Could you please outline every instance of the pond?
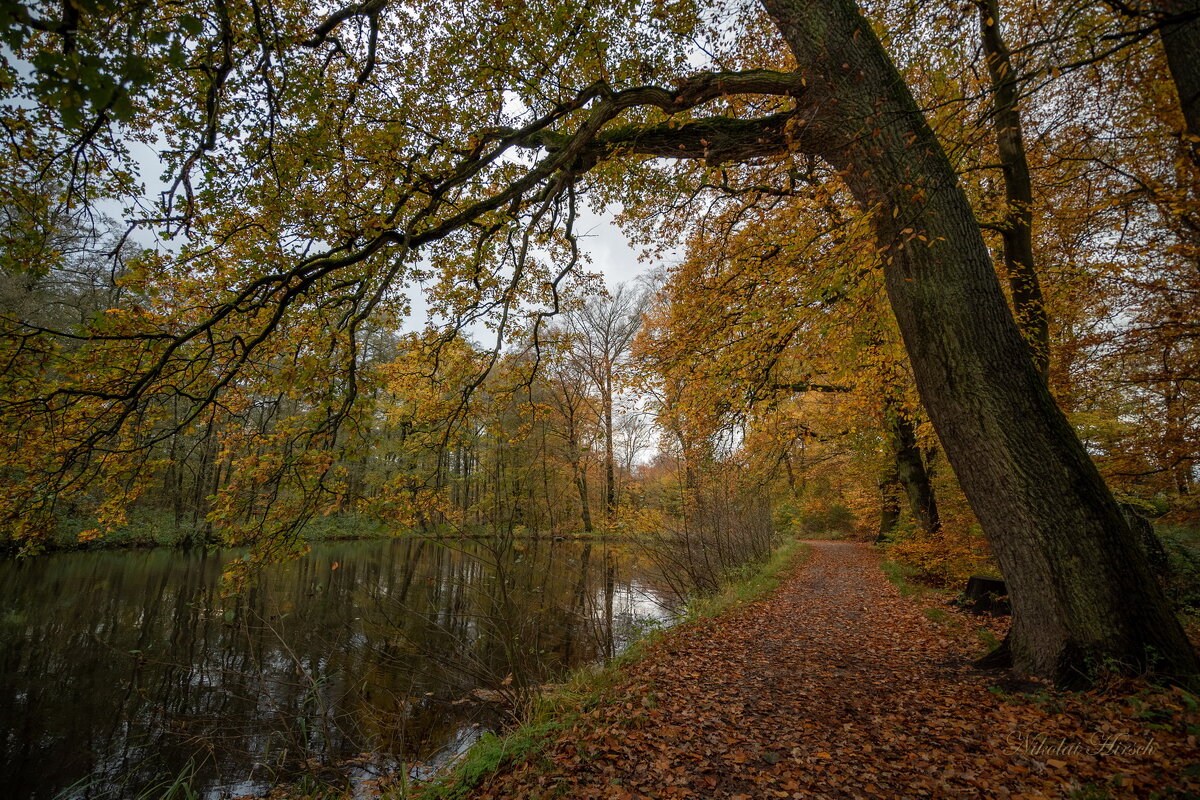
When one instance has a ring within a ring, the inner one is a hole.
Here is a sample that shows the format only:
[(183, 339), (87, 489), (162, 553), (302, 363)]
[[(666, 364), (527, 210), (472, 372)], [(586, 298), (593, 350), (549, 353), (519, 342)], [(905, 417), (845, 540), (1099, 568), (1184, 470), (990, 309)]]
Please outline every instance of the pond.
[(254, 794), (301, 774), (335, 770), (363, 781), (390, 770), (426, 775), (470, 745), (483, 731), (502, 725), (514, 706), (573, 666), (612, 657), (647, 627), (670, 622), (672, 604), (621, 547), (571, 541), (525, 540), (444, 541), (407, 539), (318, 543), (307, 557), (269, 568), (259, 581), (236, 598), (221, 598), (221, 568), (237, 553), (167, 550), (62, 553), (0, 564), (0, 783), (7, 798), (120, 798), (160, 796), (181, 778), (208, 799)]

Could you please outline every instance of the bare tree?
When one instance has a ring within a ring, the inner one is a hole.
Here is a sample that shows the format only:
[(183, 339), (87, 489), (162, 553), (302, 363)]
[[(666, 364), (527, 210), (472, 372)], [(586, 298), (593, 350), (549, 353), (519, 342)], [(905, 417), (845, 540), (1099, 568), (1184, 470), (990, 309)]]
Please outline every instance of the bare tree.
[(640, 327), (647, 300), (646, 293), (627, 284), (619, 284), (612, 292), (592, 298), (579, 309), (568, 316), (567, 326), (574, 339), (571, 352), (596, 389), (600, 406), (597, 412), (601, 420), (604, 439), (605, 507), (607, 517), (611, 520), (617, 504), (617, 489), (615, 476), (614, 416), (615, 376), (628, 361), (633, 340)]
[(578, 490), (581, 506), (580, 512), (584, 532), (593, 531), (588, 482), (588, 467), (585, 458), (589, 424), (585, 418), (590, 407), (589, 390), (590, 376), (582, 369), (582, 361), (568, 352), (565, 357), (550, 359), (544, 373), (551, 405), (557, 411), (560, 424), (552, 431), (564, 441), (572, 473), (572, 480)]

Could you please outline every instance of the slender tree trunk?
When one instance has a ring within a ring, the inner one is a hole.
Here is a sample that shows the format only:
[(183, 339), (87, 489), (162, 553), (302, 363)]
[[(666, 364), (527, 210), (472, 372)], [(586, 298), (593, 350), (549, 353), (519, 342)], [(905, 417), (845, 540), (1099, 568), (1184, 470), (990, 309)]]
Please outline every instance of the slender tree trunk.
[(881, 503), (880, 519), (876, 542), (882, 542), (894, 531), (900, 519), (901, 509), (899, 494), (901, 487), (894, 461), (885, 472), (879, 483)]
[[(174, 524), (177, 532), (182, 528), (185, 514), (185, 478), (182, 463), (174, 465), (173, 482), (172, 488), (174, 497), (173, 506)], [(194, 531), (194, 524), (186, 537), (190, 544)]]
[(1187, 435), (1188, 421), (1181, 400), (1182, 391), (1181, 381), (1176, 379), (1169, 365), (1167, 354), (1164, 354), (1164, 372), (1168, 388), (1164, 396), (1165, 423), (1162, 452), (1159, 460), (1168, 470), (1174, 481), (1176, 490), (1182, 497), (1190, 494), (1192, 463)]
[(615, 461), (613, 419), (613, 406), (612, 371), (611, 364), (605, 364), (606, 373), (603, 402), (605, 446), (605, 508), (607, 521), (611, 524), (616, 508), (615, 469)]
[(940, 527), (940, 518), (934, 488), (911, 420), (896, 404), (888, 402), (885, 406), (885, 424), (889, 441), (895, 460), (895, 472), (897, 480), (904, 490), (913, 518), (926, 534), (936, 533)]
[(210, 489), (205, 498), (203, 510), (204, 520), (202, 531), (202, 541), (207, 544), (217, 542), (217, 536), (212, 523), (208, 518), (208, 514), (211, 509), (212, 504), (209, 499), (216, 497), (227, 481), (232, 469), (232, 455), (220, 460), (220, 450), (214, 441), (211, 465)]
[(979, 0), (982, 45), (992, 88), (993, 123), (1004, 182), (1006, 213), (999, 227), (1003, 242), (1005, 268), (1017, 322), (1032, 352), (1035, 365), (1045, 381), (1049, 375), (1049, 332), (1044, 298), (1036, 268), (1032, 238), (1033, 202), (1032, 185), (1024, 141), (1019, 106), (1019, 87), (1010, 52), (1002, 37), (998, 0)]
[[(170, 448), (168, 458), (168, 467), (164, 480), (164, 486), (170, 495), (174, 530), (177, 536), (180, 534), (183, 522), (184, 510), (183, 494), (184, 488), (183, 473), (179, 440), (182, 433), (177, 428), (171, 436)], [(179, 418), (176, 410), (172, 418), (173, 424)], [(191, 545), (190, 534), (184, 540), (185, 544)]]
[(840, 170), (859, 204), (870, 211), (882, 252), (886, 286), (924, 404), (967, 497), (982, 524), (1010, 588), (1014, 613), (1009, 652), (1017, 669), (1070, 684), (1085, 679), (1092, 666), (1110, 660), (1133, 672), (1153, 668), (1187, 679), (1197, 673), (1196, 656), (1158, 586), (1120, 509), (1036, 370), (998, 282), (972, 209), (949, 161), (874, 32), (850, 0), (762, 0), (793, 52), (808, 84), (812, 148)]
[[(790, 495), (792, 499), (799, 501), (801, 498), (801, 485), (796, 476), (796, 470), (793, 466), (790, 452), (785, 451), (782, 456), (781, 460), (784, 466)], [(801, 438), (800, 443), (801, 448), (803, 449), (803, 441)], [(788, 449), (790, 451), (791, 445), (789, 442)]]
[(579, 495), (581, 506), (581, 516), (584, 532), (593, 532), (593, 526), (591, 514), (586, 470), (581, 461), (577, 444), (573, 431), (568, 444), (570, 451), (573, 476)]

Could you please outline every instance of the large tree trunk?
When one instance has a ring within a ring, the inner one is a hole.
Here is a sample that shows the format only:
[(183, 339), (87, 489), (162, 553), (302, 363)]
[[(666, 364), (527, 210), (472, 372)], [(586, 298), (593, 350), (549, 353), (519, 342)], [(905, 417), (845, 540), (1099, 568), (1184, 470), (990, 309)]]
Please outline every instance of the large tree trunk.
[[(1187, 133), (1194, 137), (1200, 137), (1200, 56), (1200, 0), (1152, 0), (1151, 9), (1164, 18), (1161, 36), (1169, 70), (1177, 91)], [(1193, 154), (1200, 153), (1200, 143), (1193, 141), (1191, 145)]]
[(884, 256), (887, 291), (911, 361), (920, 395), (967, 497), (984, 528), (1011, 591), (1015, 616), (1009, 643), (1014, 664), (1019, 670), (1069, 683), (1085, 678), (1093, 664), (1116, 663), (1136, 672), (1152, 666), (1180, 678), (1197, 673), (1196, 656), (1167, 603), (1113, 497), (1039, 375), (1007, 305), (971, 207), (948, 160), (873, 31), (850, 0), (762, 0), (791, 48), (807, 83), (825, 146), (820, 154), (842, 172), (859, 205), (870, 211)]

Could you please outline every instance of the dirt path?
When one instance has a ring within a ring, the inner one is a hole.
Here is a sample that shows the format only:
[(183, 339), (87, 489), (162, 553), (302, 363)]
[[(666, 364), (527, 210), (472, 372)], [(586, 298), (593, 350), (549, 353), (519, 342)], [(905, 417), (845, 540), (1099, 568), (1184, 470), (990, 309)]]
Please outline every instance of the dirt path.
[(1144, 797), (1174, 786), (1181, 798), (1200, 791), (1200, 776), (1183, 774), (1200, 756), (1195, 735), (1200, 718), (1175, 691), (1142, 697), (1151, 706), (1166, 706), (1150, 714), (1124, 695), (1048, 695), (1036, 701), (987, 690), (1000, 678), (969, 666), (982, 647), (973, 635), (951, 636), (886, 581), (873, 550), (857, 543), (812, 542), (809, 560), (791, 572), (772, 596), (714, 620), (668, 635), (614, 692), (613, 699), (561, 733), (542, 754), (484, 782), (474, 797), (673, 798)]

